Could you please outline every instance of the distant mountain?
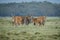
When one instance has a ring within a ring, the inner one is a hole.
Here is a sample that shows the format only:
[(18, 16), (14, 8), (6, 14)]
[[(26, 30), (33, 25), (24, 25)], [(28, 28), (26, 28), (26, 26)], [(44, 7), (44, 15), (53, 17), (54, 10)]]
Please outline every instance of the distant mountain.
[(45, 1), (43, 2), (27, 2), (23, 3), (25, 2), (21, 3), (6, 3), (0, 4), (0, 16), (23, 16), (27, 15), (38, 16), (44, 16), (42, 15), (49, 16), (60, 16), (60, 4), (55, 4)]

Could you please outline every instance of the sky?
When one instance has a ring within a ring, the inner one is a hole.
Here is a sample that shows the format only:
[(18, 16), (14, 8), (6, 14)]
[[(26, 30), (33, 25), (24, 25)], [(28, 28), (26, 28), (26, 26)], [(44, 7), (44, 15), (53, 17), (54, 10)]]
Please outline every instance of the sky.
[(54, 3), (60, 3), (60, 0), (0, 0), (0, 3), (9, 3), (14, 2), (18, 3), (23, 2), (33, 2), (31, 1), (41, 2), (46, 1)]

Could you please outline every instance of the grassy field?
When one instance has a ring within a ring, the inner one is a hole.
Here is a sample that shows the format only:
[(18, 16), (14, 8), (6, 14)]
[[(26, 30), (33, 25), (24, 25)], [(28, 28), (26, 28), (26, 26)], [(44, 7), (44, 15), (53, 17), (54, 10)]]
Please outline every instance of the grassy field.
[(44, 27), (43, 25), (37, 26), (39, 25), (35, 25), (34, 27), (33, 23), (32, 23), (28, 25), (27, 25), (23, 24), (25, 25), (20, 25), (16, 27), (12, 25), (11, 21), (11, 17), (0, 17), (0, 40), (60, 40), (60, 17), (47, 17), (46, 20)]

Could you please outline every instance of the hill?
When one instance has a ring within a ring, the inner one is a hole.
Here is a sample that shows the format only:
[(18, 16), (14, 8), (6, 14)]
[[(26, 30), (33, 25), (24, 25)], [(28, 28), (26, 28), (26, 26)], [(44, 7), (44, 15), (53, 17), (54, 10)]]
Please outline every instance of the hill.
[(0, 16), (18, 16), (16, 15), (21, 16), (22, 15), (23, 16), (27, 15), (40, 16), (44, 15), (47, 16), (60, 16), (60, 4), (53, 3), (45, 1), (43, 2), (28, 2), (16, 3), (4, 3), (0, 4)]

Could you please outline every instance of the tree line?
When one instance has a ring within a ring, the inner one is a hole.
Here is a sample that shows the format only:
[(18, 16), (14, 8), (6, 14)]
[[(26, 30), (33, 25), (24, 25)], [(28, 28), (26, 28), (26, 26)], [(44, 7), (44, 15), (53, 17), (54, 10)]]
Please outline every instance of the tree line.
[(37, 16), (60, 16), (60, 4), (48, 2), (46, 1), (42, 2), (27, 2), (17, 3), (13, 2), (15, 3), (4, 3), (0, 4), (0, 16), (24, 16), (28, 15)]

